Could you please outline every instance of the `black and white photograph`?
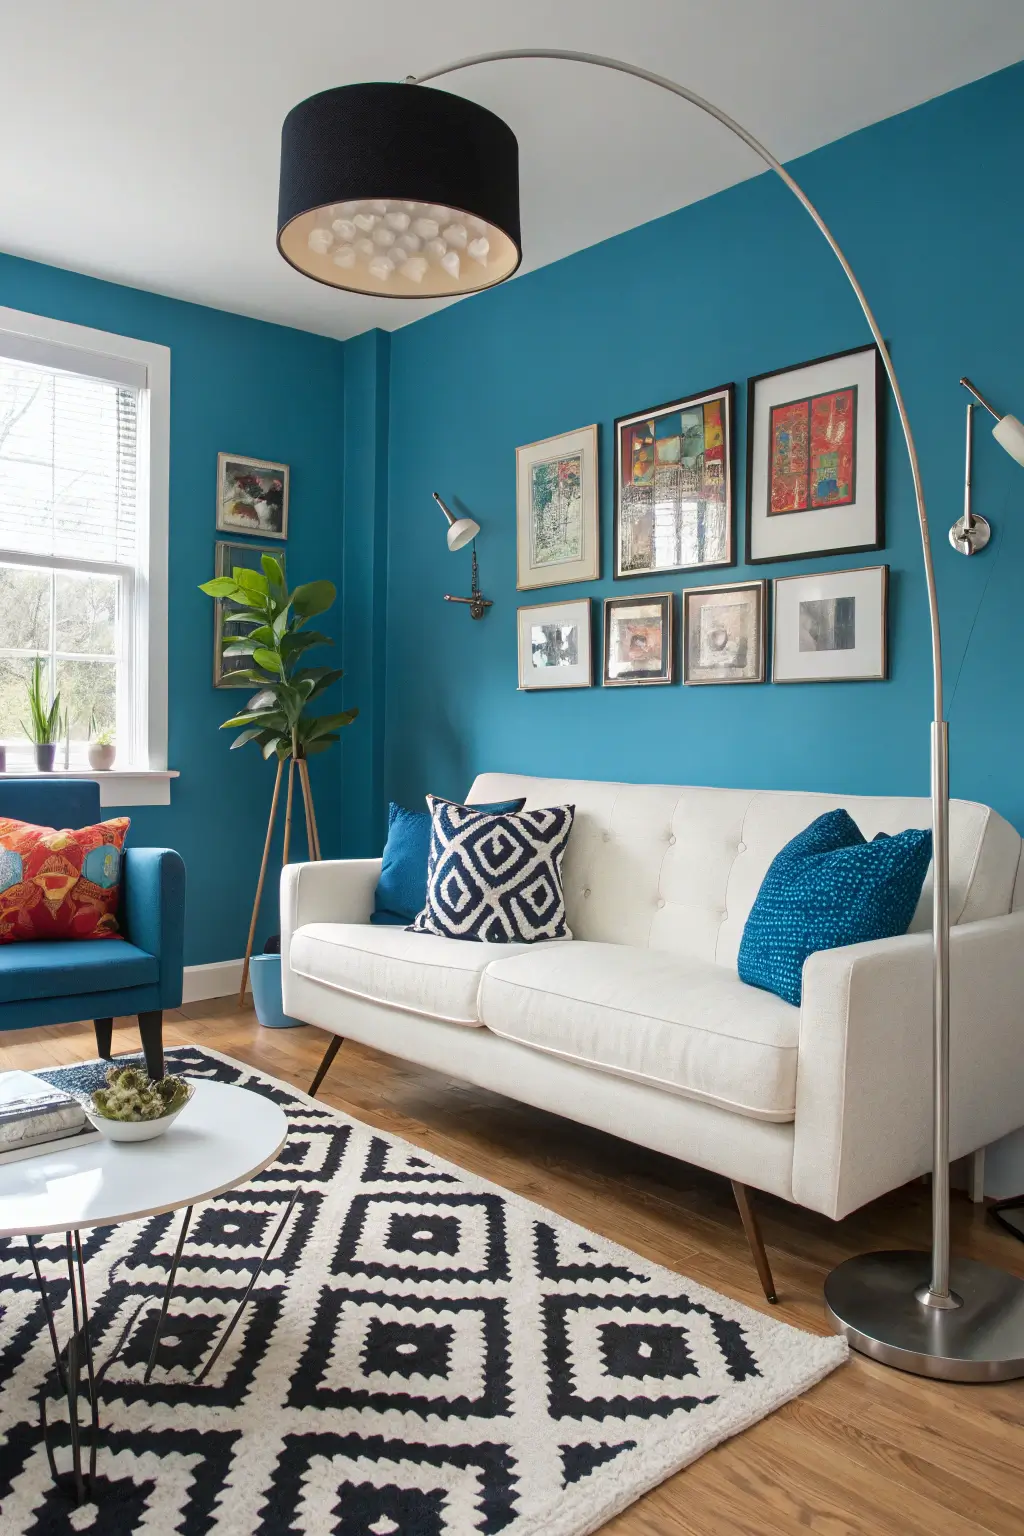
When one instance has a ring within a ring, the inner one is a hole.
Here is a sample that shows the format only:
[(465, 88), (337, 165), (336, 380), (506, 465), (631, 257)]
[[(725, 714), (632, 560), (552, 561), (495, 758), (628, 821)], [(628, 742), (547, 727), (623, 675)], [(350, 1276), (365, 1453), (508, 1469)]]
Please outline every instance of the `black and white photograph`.
[(559, 603), (526, 606), (518, 609), (519, 688), (524, 691), (592, 686), (591, 629), (591, 607), (589, 598)]
[(877, 566), (845, 571), (775, 579), (774, 583), (773, 682), (881, 680), (888, 676), (887, 631), (888, 566)]
[(765, 638), (766, 581), (754, 581), (688, 589), (683, 592), (684, 684), (760, 683), (766, 679)]

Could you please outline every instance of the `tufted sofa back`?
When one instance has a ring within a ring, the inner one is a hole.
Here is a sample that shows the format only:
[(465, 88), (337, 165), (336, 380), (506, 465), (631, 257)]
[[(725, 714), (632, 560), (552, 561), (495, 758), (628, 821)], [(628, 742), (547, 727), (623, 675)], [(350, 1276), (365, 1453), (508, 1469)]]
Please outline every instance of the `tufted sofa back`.
[[(866, 837), (930, 825), (930, 802), (924, 798), (850, 796), (554, 779), (490, 772), (477, 777), (467, 799), (481, 803), (525, 795), (527, 809), (571, 802), (577, 810), (563, 871), (568, 919), (575, 937), (676, 952), (734, 967), (744, 924), (769, 864), (785, 843), (825, 811), (845, 807)], [(1009, 913), (1021, 854), (1021, 838), (1012, 826), (987, 806), (954, 799), (950, 814), (951, 921), (958, 924)], [(911, 930), (928, 929), (931, 911), (930, 873)]]

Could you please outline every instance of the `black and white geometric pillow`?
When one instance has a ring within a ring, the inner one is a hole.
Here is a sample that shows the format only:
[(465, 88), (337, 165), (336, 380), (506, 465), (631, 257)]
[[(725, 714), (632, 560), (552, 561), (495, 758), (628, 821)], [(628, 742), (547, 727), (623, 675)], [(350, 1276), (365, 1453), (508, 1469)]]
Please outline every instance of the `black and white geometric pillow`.
[(497, 942), (531, 942), (550, 939), (572, 939), (566, 920), (561, 871), (562, 861), (573, 823), (574, 805), (502, 814), (486, 813), (427, 795), (432, 818), (426, 905), (407, 930), (466, 940)]

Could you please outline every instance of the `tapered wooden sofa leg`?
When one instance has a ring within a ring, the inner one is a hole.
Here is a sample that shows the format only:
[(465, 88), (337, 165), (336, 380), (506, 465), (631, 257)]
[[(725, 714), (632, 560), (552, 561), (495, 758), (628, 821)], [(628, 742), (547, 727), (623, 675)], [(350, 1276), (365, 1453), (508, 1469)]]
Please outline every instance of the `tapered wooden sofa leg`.
[(110, 1060), (112, 1055), (112, 1040), (113, 1018), (94, 1019), (94, 1029), (98, 1054), (101, 1059)]
[(164, 1076), (164, 1066), (162, 1036), (163, 1010), (140, 1012), (138, 1018), (140, 1034), (147, 1072), (151, 1079), (158, 1080)]
[(732, 1180), (732, 1188), (746, 1237), (751, 1250), (758, 1276), (767, 1301), (773, 1304), (778, 1303), (772, 1274), (762, 1238), (758, 1221), (750, 1197), (750, 1193), (747, 1187), (738, 1181)]
[(333, 1036), (325, 1052), (308, 1092), (311, 1097), (315, 1097), (317, 1091), (328, 1071), (339, 1049), (344, 1042), (342, 1037)]

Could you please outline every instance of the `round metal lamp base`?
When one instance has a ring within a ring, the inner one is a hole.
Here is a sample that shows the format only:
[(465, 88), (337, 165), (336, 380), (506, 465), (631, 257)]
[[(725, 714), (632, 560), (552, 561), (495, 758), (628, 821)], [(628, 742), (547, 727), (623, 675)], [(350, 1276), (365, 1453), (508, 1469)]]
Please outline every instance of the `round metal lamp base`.
[(831, 1271), (825, 1283), (826, 1313), (835, 1330), (847, 1337), (852, 1348), (894, 1368), (944, 1381), (993, 1382), (1024, 1377), (1024, 1282), (1005, 1272), (968, 1259), (952, 1259), (949, 1286), (964, 1302), (954, 1310), (939, 1310), (918, 1301), (916, 1293), (929, 1284), (931, 1261), (929, 1253), (885, 1251), (856, 1256)]

